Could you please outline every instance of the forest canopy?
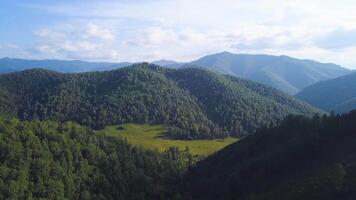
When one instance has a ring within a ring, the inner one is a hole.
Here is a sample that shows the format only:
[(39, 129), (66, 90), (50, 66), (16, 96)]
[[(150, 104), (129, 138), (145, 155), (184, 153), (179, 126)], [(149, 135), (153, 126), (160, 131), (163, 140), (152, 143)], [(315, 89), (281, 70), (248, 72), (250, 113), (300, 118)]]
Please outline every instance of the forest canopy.
[(37, 200), (42, 199), (61, 200), (65, 199), (100, 200), (133, 199), (154, 199), (181, 198), (183, 194), (179, 188), (182, 174), (191, 162), (190, 152), (179, 152), (177, 148), (172, 147), (161, 153), (141, 149), (130, 145), (120, 138), (114, 137), (107, 137), (104, 133), (92, 130), (70, 122), (66, 123), (60, 123), (45, 121), (22, 122), (14, 118), (9, 119), (0, 116), (0, 199), (32, 199)]
[(234, 136), (241, 137), (252, 133), (257, 129), (263, 126), (275, 125), (286, 116), (290, 114), (302, 114), (310, 116), (314, 113), (320, 111), (290, 96), (269, 87), (252, 82), (195, 68), (167, 69), (152, 64), (143, 63), (111, 71), (65, 74), (41, 69), (37, 69), (1, 75), (0, 80), (0, 111), (27, 120), (38, 119), (42, 120), (73, 121), (96, 129), (100, 129), (107, 125), (112, 125), (130, 122), (141, 123), (147, 122), (164, 124), (169, 127), (168, 136), (180, 139), (211, 138), (219, 138), (227, 136)]

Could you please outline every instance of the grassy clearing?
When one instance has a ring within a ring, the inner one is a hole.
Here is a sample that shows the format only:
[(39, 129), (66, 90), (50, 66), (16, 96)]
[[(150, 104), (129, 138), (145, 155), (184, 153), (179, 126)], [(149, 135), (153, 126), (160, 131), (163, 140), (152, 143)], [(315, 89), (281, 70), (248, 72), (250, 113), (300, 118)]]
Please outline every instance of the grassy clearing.
[(175, 146), (182, 150), (187, 146), (188, 146), (192, 154), (197, 155), (209, 155), (234, 142), (238, 139), (229, 137), (224, 139), (204, 140), (175, 140), (164, 138), (162, 136), (166, 130), (163, 125), (139, 124), (134, 124), (130, 123), (128, 124), (119, 125), (113, 126), (107, 126), (105, 129), (107, 135), (114, 136), (119, 136), (127, 139), (130, 144), (142, 146), (145, 148), (154, 149), (158, 149), (159, 151), (163, 151), (171, 146)]

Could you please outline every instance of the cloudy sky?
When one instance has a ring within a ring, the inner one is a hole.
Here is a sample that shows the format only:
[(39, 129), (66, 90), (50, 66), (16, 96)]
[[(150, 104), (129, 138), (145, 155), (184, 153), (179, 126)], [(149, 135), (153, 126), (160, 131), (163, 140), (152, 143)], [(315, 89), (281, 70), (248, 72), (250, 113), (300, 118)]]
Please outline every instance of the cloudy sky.
[(337, 63), (349, 68), (356, 68), (356, 1), (352, 0), (219, 0), (92, 0), (63, 0), (59, 1), (41, 0), (0, 0), (0, 57), (75, 59), (109, 61), (150, 61), (158, 59), (171, 59), (181, 61), (188, 61), (204, 55), (224, 51), (230, 51), (236, 53), (243, 53), (285, 55), (301, 58), (315, 59), (319, 61)]

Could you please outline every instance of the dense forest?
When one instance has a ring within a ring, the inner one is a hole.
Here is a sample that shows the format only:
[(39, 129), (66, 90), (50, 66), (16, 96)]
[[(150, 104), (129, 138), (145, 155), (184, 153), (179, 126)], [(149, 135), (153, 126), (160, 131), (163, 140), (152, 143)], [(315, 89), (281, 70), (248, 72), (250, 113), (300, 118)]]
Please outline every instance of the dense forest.
[(115, 137), (107, 137), (102, 133), (70, 122), (66, 123), (58, 123), (47, 121), (22, 122), (16, 119), (0, 117), (0, 199), (38, 200), (42, 199), (61, 200), (73, 200), (77, 199), (86, 200), (109, 200), (126, 199), (131, 200), (154, 199), (186, 199), (180, 189), (181, 181), (181, 176), (192, 160), (188, 151), (179, 152), (177, 148), (170, 148), (163, 153), (145, 150), (130, 146), (124, 141)]
[(21, 121), (14, 118), (0, 117), (0, 199), (100, 199), (203, 199), (272, 200), (302, 200), (309, 199), (332, 200), (336, 199), (353, 200), (356, 196), (356, 165), (354, 161), (356, 154), (356, 110), (348, 114), (325, 116), (316, 115), (312, 118), (300, 116), (289, 116), (276, 127), (262, 129), (240, 141), (195, 164), (189, 150), (180, 151), (174, 146), (161, 153), (132, 146), (120, 138), (106, 136), (104, 132), (95, 130), (70, 122), (62, 123), (47, 121)]
[(316, 115), (312, 118), (307, 118), (300, 116), (288, 116), (278, 127), (264, 128), (236, 143), (227, 147), (197, 164), (186, 176), (186, 189), (192, 193), (194, 199), (276, 200), (303, 200), (307, 199), (320, 200), (333, 200), (337, 199), (350, 200), (356, 199), (356, 166), (355, 162), (356, 150), (356, 110), (348, 114), (325, 116)]
[(340, 77), (335, 79), (319, 82), (304, 89), (296, 95), (296, 97), (317, 107), (324, 110), (329, 112), (333, 111), (339, 113), (348, 112), (356, 108), (356, 72), (348, 75)]
[(106, 125), (117, 124), (129, 122), (144, 123), (148, 122), (166, 124), (169, 128), (168, 136), (183, 139), (208, 138), (216, 138), (228, 136), (244, 136), (255, 131), (258, 127), (275, 125), (286, 116), (290, 114), (302, 114), (310, 116), (320, 111), (290, 96), (271, 88), (256, 83), (195, 68), (168, 69), (145, 63), (111, 71), (65, 74), (41, 69), (37, 69), (0, 75), (0, 111), (27, 120), (38, 119), (42, 120), (71, 121), (97, 129), (101, 129)]

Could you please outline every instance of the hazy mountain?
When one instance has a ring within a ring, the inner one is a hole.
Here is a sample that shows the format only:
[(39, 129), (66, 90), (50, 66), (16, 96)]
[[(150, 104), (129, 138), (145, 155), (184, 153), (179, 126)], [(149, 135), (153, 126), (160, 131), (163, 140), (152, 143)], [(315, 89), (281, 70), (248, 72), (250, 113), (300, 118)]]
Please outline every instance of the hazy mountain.
[(2, 58), (0, 61), (0, 73), (5, 73), (26, 70), (26, 69), (41, 68), (51, 70), (59, 72), (80, 72), (95, 71), (99, 71), (110, 70), (122, 67), (132, 65), (127, 62), (118, 63), (102, 62), (89, 62), (77, 60), (65, 61), (67, 60), (30, 60), (26, 59), (6, 58)]
[(321, 63), (311, 60), (305, 60), (297, 59), (286, 56), (257, 55), (239, 54), (234, 54), (227, 52), (223, 52), (217, 54), (209, 55), (188, 63), (191, 65), (195, 65), (203, 67), (210, 70), (216, 71), (221, 73), (228, 74), (263, 83), (291, 94), (295, 94), (300, 90), (308, 86), (321, 80), (332, 79), (350, 73), (350, 70), (346, 69), (334, 64), (328, 63)]
[(305, 101), (309, 103), (326, 111), (347, 112), (353, 109), (356, 109), (356, 73), (352, 73), (352, 74), (340, 77), (335, 79), (324, 81), (319, 82), (304, 89), (296, 95), (296, 97)]
[[(104, 71), (111, 70), (131, 65), (134, 63), (126, 62), (121, 62), (117, 63), (111, 62), (92, 62), (77, 60), (57, 60), (53, 59), (47, 60), (32, 60), (28, 59), (6, 58), (2, 58), (0, 61), (0, 73), (4, 73), (20, 71), (30, 69), (40, 68), (59, 72), (68, 73), (84, 72), (97, 71)], [(180, 67), (186, 63), (162, 59), (163, 60), (157, 60), (150, 63), (169, 68), (176, 68)]]
[(216, 200), (234, 199), (239, 200), (333, 200), (339, 199), (346, 200), (356, 199), (355, 181), (356, 173), (356, 165), (355, 161), (356, 151), (356, 111), (349, 114), (325, 117), (316, 117), (309, 119), (302, 117), (288, 117), (278, 127), (263, 129), (248, 137), (225, 148), (197, 164), (186, 177), (186, 190), (193, 194), (193, 199)]
[(0, 110), (13, 114), (22, 119), (50, 119), (62, 121), (73, 121), (96, 128), (101, 128), (106, 125), (130, 122), (142, 123), (146, 122), (163, 123), (170, 127), (168, 135), (172, 137), (186, 139), (224, 137), (229, 135), (236, 136), (243, 136), (253, 132), (262, 126), (275, 124), (289, 114), (300, 114), (311, 115), (318, 110), (290, 96), (264, 85), (230, 76), (226, 76), (209, 71), (195, 68), (169, 69), (150, 64), (145, 63), (110, 71), (73, 74), (66, 74), (45, 70), (37, 69), (0, 75)]
[(182, 62), (177, 62), (172, 60), (168, 60), (163, 59), (159, 60), (151, 62), (153, 64), (158, 65), (164, 67), (173, 68), (177, 68), (182, 66), (186, 63)]
[[(234, 54), (227, 52), (220, 53), (206, 56), (194, 61), (186, 63), (169, 60), (158, 60), (151, 63), (169, 68), (176, 68), (194, 66), (199, 66), (213, 71), (231, 75), (250, 80), (256, 81), (268, 85), (286, 92), (290, 94), (294, 94), (304, 88), (321, 80), (325, 80), (335, 78), (352, 72), (335, 64), (321, 63), (310, 60), (302, 60), (284, 56), (257, 55), (239, 54)], [(120, 63), (100, 62), (90, 62), (75, 60), (71, 61), (57, 60), (30, 60), (22, 59), (4, 58), (0, 60), (0, 73), (19, 71), (27, 69), (40, 68), (61, 72), (82, 72), (110, 70), (131, 65), (131, 63), (125, 62)]]

